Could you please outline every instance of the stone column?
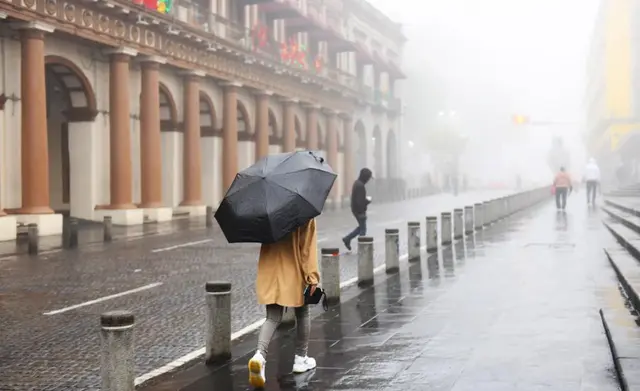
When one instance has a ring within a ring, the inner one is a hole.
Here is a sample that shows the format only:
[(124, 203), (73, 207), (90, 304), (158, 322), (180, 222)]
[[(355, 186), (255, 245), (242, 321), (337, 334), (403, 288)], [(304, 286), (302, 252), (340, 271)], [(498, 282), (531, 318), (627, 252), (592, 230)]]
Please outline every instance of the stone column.
[(223, 195), (229, 189), (238, 171), (238, 151), (237, 108), (237, 90), (243, 84), (231, 82), (222, 84), (224, 88), (223, 128), (223, 161), (222, 165), (223, 191)]
[(307, 149), (314, 151), (318, 149), (318, 113), (319, 105), (308, 105), (307, 107)]
[(150, 56), (142, 59), (141, 66), (141, 92), (140, 125), (141, 129), (140, 138), (141, 178), (141, 208), (158, 208), (162, 206), (162, 163), (160, 123), (159, 73), (160, 64), (166, 63), (166, 59), (156, 56)]
[(183, 200), (179, 206), (195, 206), (202, 205), (202, 166), (200, 136), (200, 78), (206, 75), (201, 71), (190, 71), (185, 74), (183, 87), (184, 95), (183, 123), (184, 121), (183, 142)]
[(54, 210), (50, 209), (48, 143), (46, 109), (46, 95), (44, 49), (44, 34), (53, 32), (55, 28), (40, 22), (30, 22), (19, 25), (21, 45), (21, 166), (22, 192), (22, 206), (19, 213), (24, 214), (52, 214)]
[(130, 57), (137, 55), (137, 50), (125, 47), (106, 51), (110, 56), (109, 95), (110, 127), (110, 202), (109, 209), (136, 209), (132, 202), (132, 171), (131, 148), (130, 115)]
[(353, 138), (353, 121), (351, 116), (347, 115), (343, 115), (343, 136), (344, 158), (344, 165), (343, 169), (344, 173), (344, 184), (345, 194), (349, 196), (354, 180), (354, 173)]
[(283, 102), (283, 152), (292, 152), (296, 150), (294, 109), (294, 105), (298, 101), (294, 99), (284, 99)]
[(269, 124), (268, 105), (269, 97), (273, 94), (268, 91), (258, 91), (256, 94), (256, 124), (255, 137), (256, 157), (256, 161), (261, 159), (269, 154)]
[[(340, 176), (338, 160), (338, 145), (337, 114), (338, 113), (332, 110), (327, 110), (327, 132), (328, 137), (327, 148), (327, 162), (338, 175)], [(339, 202), (338, 195), (338, 189), (337, 178), (330, 192), (330, 196), (333, 201), (334, 206), (338, 206)]]

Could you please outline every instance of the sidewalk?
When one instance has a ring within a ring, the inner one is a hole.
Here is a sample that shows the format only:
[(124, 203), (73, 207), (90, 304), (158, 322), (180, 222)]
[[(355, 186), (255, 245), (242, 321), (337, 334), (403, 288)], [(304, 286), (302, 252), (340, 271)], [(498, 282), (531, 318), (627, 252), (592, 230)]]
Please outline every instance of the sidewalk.
[[(317, 359), (318, 369), (304, 375), (292, 376), (293, 334), (285, 332), (272, 342), (267, 361), (267, 390), (346, 390), (429, 391), (502, 390), (613, 391), (619, 389), (611, 357), (598, 312), (609, 305), (611, 297), (619, 294), (616, 280), (602, 250), (614, 241), (601, 225), (601, 212), (588, 212), (586, 206), (576, 201), (570, 204), (566, 213), (558, 213), (550, 203), (492, 227), (464, 243), (407, 267), (406, 261), (400, 274), (390, 277), (377, 275), (376, 285), (366, 290), (350, 289), (343, 296), (343, 304), (318, 315), (312, 322), (310, 353)], [(249, 389), (246, 363), (254, 351), (257, 337), (255, 333), (238, 340), (233, 349), (233, 362), (212, 369), (199, 364), (142, 389), (146, 391), (220, 391)]]

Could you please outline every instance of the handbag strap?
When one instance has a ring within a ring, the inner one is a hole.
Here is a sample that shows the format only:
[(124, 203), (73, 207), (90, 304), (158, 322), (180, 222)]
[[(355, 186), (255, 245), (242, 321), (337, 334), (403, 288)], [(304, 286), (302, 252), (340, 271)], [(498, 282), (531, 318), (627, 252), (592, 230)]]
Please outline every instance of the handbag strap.
[(322, 291), (322, 297), (323, 295), (322, 301), (322, 305), (325, 312), (329, 310), (328, 303), (326, 293), (323, 289)]

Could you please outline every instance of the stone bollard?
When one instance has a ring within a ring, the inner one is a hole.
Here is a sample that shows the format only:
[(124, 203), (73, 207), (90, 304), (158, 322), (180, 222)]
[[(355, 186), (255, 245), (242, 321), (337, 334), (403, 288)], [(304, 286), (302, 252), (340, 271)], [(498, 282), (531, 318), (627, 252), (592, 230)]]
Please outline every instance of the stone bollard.
[(102, 314), (100, 318), (101, 324), (101, 391), (134, 391), (134, 371), (135, 367), (134, 348), (134, 338), (133, 334), (134, 324), (134, 314), (128, 311), (113, 311)]
[(474, 206), (474, 210), (475, 230), (482, 230), (484, 223), (484, 205), (481, 203), (476, 203)]
[(321, 278), (322, 286), (326, 294), (328, 302), (332, 303), (340, 301), (340, 263), (339, 248), (321, 248)]
[(358, 239), (358, 287), (365, 287), (373, 284), (374, 274), (373, 258), (374, 252), (373, 238), (371, 237), (360, 236)]
[(493, 221), (492, 210), (492, 205), (491, 201), (485, 201), (487, 202), (483, 202), (483, 226), (486, 227), (491, 225)]
[(408, 235), (407, 239), (408, 247), (408, 261), (411, 262), (420, 260), (420, 222), (408, 222)]
[(474, 207), (472, 206), (465, 206), (464, 211), (465, 235), (466, 234), (470, 234), (474, 232)]
[(205, 214), (206, 222), (206, 226), (207, 228), (211, 228), (213, 227), (213, 223), (214, 217), (213, 207), (209, 206), (207, 206), (206, 209), (206, 216)]
[(457, 208), (455, 209), (454, 210), (454, 216), (453, 214), (454, 222), (454, 239), (458, 240), (462, 238), (463, 236), (463, 209)]
[(112, 240), (112, 216), (104, 216), (103, 221), (103, 238), (104, 242), (111, 242)]
[(231, 283), (222, 281), (214, 281), (205, 283), (206, 297), (206, 309), (207, 313), (206, 320), (206, 343), (205, 360), (207, 364), (227, 359), (231, 357)]
[(432, 253), (437, 252), (438, 246), (437, 223), (437, 216), (428, 216), (426, 219), (426, 242), (427, 250), (426, 248), (427, 253)]
[(77, 220), (74, 218), (70, 218), (63, 221), (63, 248), (68, 249), (76, 248), (78, 244), (78, 237)]
[(452, 220), (451, 222), (452, 217), (450, 212), (441, 212), (441, 244), (444, 246), (448, 245), (452, 243)]
[(38, 254), (39, 250), (39, 229), (36, 223), (28, 224), (27, 230), (28, 236), (28, 254), (34, 255)]
[(399, 268), (399, 229), (385, 229), (385, 257), (386, 273), (390, 274), (398, 272)]

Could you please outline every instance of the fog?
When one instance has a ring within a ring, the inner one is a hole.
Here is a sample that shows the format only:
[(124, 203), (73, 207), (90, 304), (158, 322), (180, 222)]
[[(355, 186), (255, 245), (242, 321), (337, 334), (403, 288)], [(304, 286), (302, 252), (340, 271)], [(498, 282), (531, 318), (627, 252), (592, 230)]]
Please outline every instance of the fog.
[[(411, 158), (401, 163), (406, 177), (420, 176), (422, 169), (415, 166), (415, 159), (419, 158), (438, 176), (437, 159), (429, 149), (428, 133), (446, 127), (466, 136), (468, 140), (459, 163), (459, 173), (468, 175), (470, 182), (499, 182), (513, 184), (517, 174), (527, 183), (551, 181), (552, 172), (547, 163), (547, 157), (554, 137), (561, 137), (570, 154), (572, 174), (579, 177), (587, 158), (583, 141), (584, 117), (583, 92), (586, 86), (586, 58), (599, 0), (370, 0), (373, 4), (402, 25), (408, 40), (404, 50), (403, 67), (409, 79), (399, 83), (403, 100), (403, 156)], [(524, 115), (534, 122), (547, 121), (558, 123), (550, 126), (514, 125), (513, 116), (517, 114)]]

